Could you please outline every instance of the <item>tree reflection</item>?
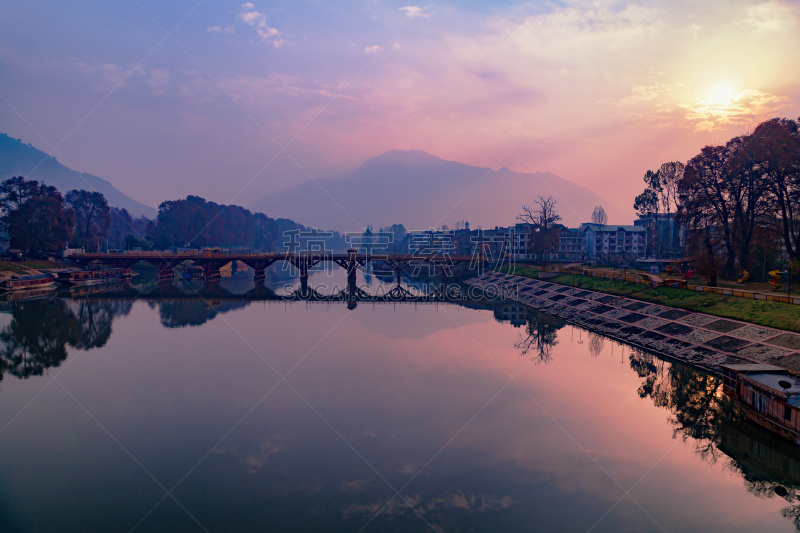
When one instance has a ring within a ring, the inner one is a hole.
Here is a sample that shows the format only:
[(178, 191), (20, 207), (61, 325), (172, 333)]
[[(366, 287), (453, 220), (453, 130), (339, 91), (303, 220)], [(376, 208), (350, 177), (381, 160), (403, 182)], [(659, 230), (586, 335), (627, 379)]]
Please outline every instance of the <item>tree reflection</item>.
[(131, 311), (133, 300), (118, 300), (96, 301), (84, 300), (76, 301), (69, 301), (69, 306), (72, 312), (76, 316), (78, 332), (76, 342), (72, 344), (76, 349), (85, 350), (104, 346), (110, 337), (112, 331), (111, 325), (114, 318), (126, 315)]
[(530, 356), (532, 361), (538, 363), (551, 361), (552, 348), (557, 344), (557, 332), (566, 326), (567, 322), (561, 318), (541, 312), (533, 308), (527, 308), (526, 317), (525, 333), (514, 346), (520, 350), (522, 356)]
[[(219, 314), (246, 307), (250, 303), (246, 300), (236, 300), (224, 301), (200, 299), (175, 299), (157, 302), (161, 324), (168, 328), (174, 328), (203, 325)], [(155, 303), (150, 306), (155, 307)]]
[(721, 393), (720, 379), (680, 364), (670, 364), (642, 351), (635, 350), (630, 357), (630, 366), (643, 380), (638, 390), (639, 396), (653, 401), (654, 405), (670, 410), (669, 422), (674, 426), (674, 436), (694, 440), (696, 453), (704, 460), (712, 464), (724, 457), (728, 458), (728, 468), (742, 476), (748, 492), (763, 498), (781, 497), (791, 504), (782, 510), (782, 515), (800, 529), (800, 453), (794, 444), (748, 421), (735, 401)]
[(0, 368), (3, 374), (7, 373), (19, 378), (42, 375), (46, 369), (59, 366), (67, 357), (66, 345), (82, 350), (104, 346), (110, 336), (113, 317), (129, 313), (132, 303), (129, 301), (115, 301), (93, 302), (89, 300), (73, 301), (52, 299), (23, 301), (13, 304), (11, 310), (12, 318), (10, 323), (0, 331)]
[(657, 407), (668, 409), (672, 413), (668, 419), (673, 426), (673, 436), (680, 436), (683, 440), (694, 439), (697, 452), (703, 458), (713, 462), (719, 457), (718, 446), (721, 439), (720, 427), (723, 421), (735, 419), (736, 415), (734, 402), (719, 392), (721, 380), (714, 376), (700, 372), (684, 365), (667, 363), (652, 355), (639, 350), (633, 350), (630, 359), (631, 368), (644, 379), (638, 390), (639, 396), (643, 398), (650, 398)]
[(589, 332), (589, 353), (594, 357), (598, 357), (602, 351), (604, 346), (605, 341), (605, 337), (601, 334), (592, 332)]

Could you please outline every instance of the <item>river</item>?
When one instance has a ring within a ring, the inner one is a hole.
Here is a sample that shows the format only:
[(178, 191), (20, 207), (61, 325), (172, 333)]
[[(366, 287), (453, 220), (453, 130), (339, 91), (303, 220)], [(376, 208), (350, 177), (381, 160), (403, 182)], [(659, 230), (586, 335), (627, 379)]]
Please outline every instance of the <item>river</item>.
[[(714, 377), (631, 348), (518, 305), (478, 308), (447, 304), (359, 304), (247, 301), (226, 298), (51, 298), (3, 304), (0, 314), (0, 531), (793, 531), (800, 520), (800, 452), (742, 420)], [(249, 282), (234, 279), (221, 282), (240, 292)]]

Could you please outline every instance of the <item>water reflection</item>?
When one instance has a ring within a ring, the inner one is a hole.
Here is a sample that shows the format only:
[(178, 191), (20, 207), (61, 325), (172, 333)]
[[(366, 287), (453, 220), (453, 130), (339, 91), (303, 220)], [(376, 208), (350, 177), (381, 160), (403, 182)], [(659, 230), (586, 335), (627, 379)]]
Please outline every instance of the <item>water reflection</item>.
[(566, 321), (558, 317), (544, 313), (533, 308), (527, 308), (524, 335), (520, 335), (519, 339), (515, 345), (522, 356), (530, 357), (535, 363), (547, 363), (552, 359), (552, 348), (558, 344), (557, 333), (567, 325)]
[(211, 320), (220, 314), (243, 308), (249, 305), (248, 301), (240, 300), (229, 300), (225, 301), (193, 299), (176, 299), (157, 302), (148, 302), (149, 308), (157, 308), (162, 326), (169, 328), (177, 328), (191, 326), (199, 326)]
[(112, 334), (111, 325), (114, 318), (129, 313), (132, 301), (118, 300), (97, 301), (77, 300), (47, 299), (17, 302), (11, 305), (11, 322), (0, 331), (0, 370), (0, 380), (5, 373), (21, 378), (42, 375), (46, 369), (59, 366), (67, 357), (67, 345), (83, 351), (104, 346)]
[(722, 422), (735, 419), (737, 415), (734, 402), (720, 393), (721, 379), (680, 364), (669, 364), (650, 354), (634, 348), (630, 357), (630, 367), (643, 379), (638, 391), (639, 397), (650, 399), (656, 407), (667, 409), (671, 414), (668, 421), (674, 426), (673, 435), (686, 441), (690, 439), (694, 442), (698, 454), (705, 460), (714, 461), (718, 460)]
[(769, 432), (748, 420), (738, 408), (736, 402), (721, 392), (721, 379), (696, 371), (683, 365), (666, 363), (650, 354), (634, 349), (630, 357), (630, 367), (643, 379), (638, 391), (640, 397), (650, 399), (655, 406), (666, 409), (671, 413), (668, 419), (674, 429), (674, 437), (693, 442), (697, 455), (710, 464), (714, 464), (723, 459), (727, 460), (727, 468), (740, 474), (749, 492), (761, 498), (783, 498), (789, 505), (782, 510), (782, 515), (800, 529), (800, 454), (793, 443)]
[[(495, 384), (481, 380), (495, 368), (480, 349), (473, 360), (468, 355), (471, 343), (449, 317), (463, 311), (469, 318), (456, 321), (492, 353), (505, 348), (510, 356), (503, 365), (528, 365), (533, 371), (525, 385), (540, 402), (547, 402), (545, 384), (549, 382), (552, 412), (574, 400), (586, 381), (575, 375), (588, 366), (601, 373), (611, 389), (623, 383), (634, 402), (663, 409), (675, 443), (686, 443), (707, 465), (725, 465), (755, 498), (782, 502), (782, 517), (800, 527), (800, 455), (794, 446), (741, 419), (734, 402), (721, 394), (719, 379), (633, 348), (623, 367), (605, 357), (618, 342), (585, 330), (563, 331), (568, 322), (530, 308), (489, 306), (482, 311), (451, 306), (424, 309), (417, 318), (425, 327), (408, 320), (410, 305), (398, 304), (392, 315), (367, 309), (341, 314), (343, 305), (289, 304), (264, 311), (248, 300), (221, 293), (201, 299), (168, 290), (144, 296), (137, 307), (133, 298), (62, 298), (14, 303), (3, 307), (10, 319), (0, 332), (2, 372), (21, 379), (41, 375), (65, 362), (69, 348), (82, 351), (107, 347), (118, 319), (116, 334), (130, 341), (144, 335), (134, 327), (178, 328), (140, 352), (132, 349), (118, 360), (137, 363), (117, 368), (106, 358), (91, 364), (129, 376), (140, 396), (112, 384), (94, 403), (109, 411), (96, 416), (148, 466), (161, 464), (174, 483), (185, 471), (169, 470), (185, 456), (190, 467), (208, 451), (208, 470), (197, 470), (201, 482), (177, 495), (181, 501), (207, 502), (208, 493), (235, 518), (204, 514), (201, 519), (227, 530), (245, 530), (252, 516), (282, 516), (283, 529), (357, 529), (379, 513), (374, 529), (420, 529), (419, 515), (446, 529), (524, 529), (550, 506), (559, 517), (607, 510), (591, 475), (593, 464), (578, 464), (583, 454), (567, 455), (553, 435), (561, 434), (530, 399), (511, 385), (496, 401), (515, 391), (518, 395), (501, 404), (485, 402), (496, 392)], [(229, 344), (219, 358), (202, 355), (212, 336), (225, 331), (225, 321), (209, 322), (234, 311), (237, 326), (271, 330), (255, 343), (284, 374), (328, 331), (334, 347), (308, 359), (308, 374), (290, 379), (311, 401), (293, 407), (291, 391), (248, 349), (241, 361)], [(600, 433), (620, 432), (627, 425), (646, 424), (629, 405), (603, 408), (625, 410), (623, 424), (602, 420), (582, 396), (574, 413), (553, 416), (576, 435), (583, 428), (600, 425)], [(245, 394), (251, 382), (258, 398), (276, 382), (275, 408), (254, 413), (251, 427), (209, 449), (253, 405)], [(396, 497), (357, 456), (347, 459), (351, 442), (396, 488), (423, 473), (403, 498)], [(346, 437), (325, 439), (327, 429), (309, 408), (312, 404)], [(426, 461), (454, 434), (465, 437), (425, 469)], [(629, 522), (624, 517), (605, 526), (642, 530), (653, 524)], [(462, 434), (465, 422), (487, 405), (486, 416)], [(597, 453), (604, 465), (635, 461), (609, 453), (610, 458)], [(70, 421), (65, 428), (50, 420), (55, 436), (64, 431), (77, 441)], [(564, 525), (549, 514), (541, 520), (545, 530)], [(138, 437), (140, 423), (156, 435)], [(0, 504), (0, 530), (9, 511)], [(504, 337), (490, 318), (507, 325)], [(346, 332), (335, 328), (341, 319), (352, 328)], [(131, 514), (127, 530), (144, 512)], [(189, 360), (178, 358), (184, 350), (196, 356)], [(88, 406), (91, 394), (77, 388)], [(68, 368), (73, 375), (90, 362)], [(223, 423), (209, 431), (210, 422), (221, 419)], [(86, 448), (88, 465), (96, 450)], [(13, 469), (0, 460), (2, 474)], [(670, 485), (663, 490), (677, 492), (685, 489)], [(53, 468), (69, 468), (67, 459)], [(148, 326), (144, 317), (159, 317)]]

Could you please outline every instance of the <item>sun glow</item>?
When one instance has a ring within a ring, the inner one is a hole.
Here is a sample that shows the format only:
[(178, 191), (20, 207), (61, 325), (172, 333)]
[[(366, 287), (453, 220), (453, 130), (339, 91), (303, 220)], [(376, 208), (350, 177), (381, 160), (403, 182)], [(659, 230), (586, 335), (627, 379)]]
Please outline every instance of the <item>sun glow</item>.
[(738, 100), (740, 94), (736, 87), (731, 82), (725, 81), (720, 81), (711, 85), (708, 90), (707, 95), (704, 101), (707, 105), (713, 106), (717, 106), (725, 108), (730, 106)]

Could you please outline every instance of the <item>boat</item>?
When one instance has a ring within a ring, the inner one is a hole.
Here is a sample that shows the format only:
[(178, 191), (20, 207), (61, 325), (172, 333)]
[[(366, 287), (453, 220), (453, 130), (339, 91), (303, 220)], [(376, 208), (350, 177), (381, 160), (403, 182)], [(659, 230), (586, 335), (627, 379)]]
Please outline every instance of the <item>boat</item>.
[(124, 268), (112, 268), (100, 270), (64, 270), (57, 272), (57, 276), (56, 281), (66, 285), (89, 285), (118, 282), (131, 279), (131, 270)]
[(0, 291), (6, 291), (27, 290), (53, 286), (55, 282), (55, 278), (50, 274), (34, 274), (36, 275), (14, 276), (0, 281)]
[(181, 275), (181, 279), (187, 281), (204, 279), (204, 271), (202, 267), (194, 265), (189, 266), (184, 266)]
[(800, 445), (800, 378), (786, 368), (767, 364), (720, 364), (723, 374), (723, 392), (738, 403), (748, 418), (765, 428)]

